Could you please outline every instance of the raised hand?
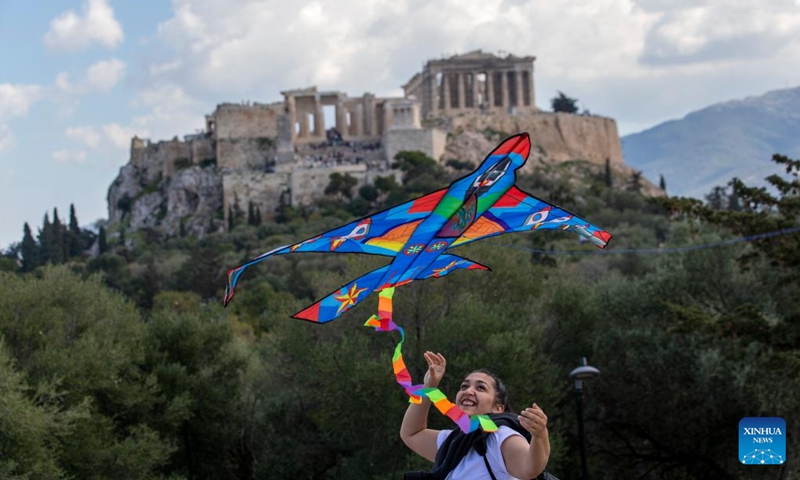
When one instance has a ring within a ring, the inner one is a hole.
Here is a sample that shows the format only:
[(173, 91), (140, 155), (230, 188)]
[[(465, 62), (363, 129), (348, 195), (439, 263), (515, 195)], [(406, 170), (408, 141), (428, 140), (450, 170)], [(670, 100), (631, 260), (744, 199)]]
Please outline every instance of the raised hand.
[(446, 369), (446, 360), (442, 354), (425, 351), (424, 357), (428, 365), (428, 369), (424, 377), (424, 386), (430, 388), (437, 388), (442, 379)]
[(539, 406), (534, 402), (531, 407), (526, 408), (520, 413), (518, 418), (522, 427), (534, 436), (541, 435), (546, 430), (547, 424), (547, 417)]

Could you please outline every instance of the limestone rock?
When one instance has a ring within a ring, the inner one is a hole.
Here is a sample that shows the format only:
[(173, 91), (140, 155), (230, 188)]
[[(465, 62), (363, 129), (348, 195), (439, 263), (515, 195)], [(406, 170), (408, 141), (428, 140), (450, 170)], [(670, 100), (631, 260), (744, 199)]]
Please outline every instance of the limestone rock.
[(131, 207), (130, 216), (130, 228), (134, 231), (146, 228), (154, 228), (158, 226), (165, 212), (165, 197), (161, 192), (157, 191), (140, 196), (134, 200)]
[(183, 233), (201, 236), (205, 234), (213, 218), (222, 208), (222, 178), (214, 169), (195, 166), (180, 171), (166, 186), (166, 215), (163, 220), (162, 227), (165, 233), (172, 235), (181, 234), (181, 222), (183, 222)]
[(121, 200), (125, 197), (132, 199), (137, 197), (142, 190), (141, 182), (139, 176), (137, 167), (129, 163), (121, 168), (118, 176), (113, 182), (109, 188), (107, 197), (108, 201), (109, 219), (109, 223), (117, 223), (121, 221), (126, 212), (120, 208)]

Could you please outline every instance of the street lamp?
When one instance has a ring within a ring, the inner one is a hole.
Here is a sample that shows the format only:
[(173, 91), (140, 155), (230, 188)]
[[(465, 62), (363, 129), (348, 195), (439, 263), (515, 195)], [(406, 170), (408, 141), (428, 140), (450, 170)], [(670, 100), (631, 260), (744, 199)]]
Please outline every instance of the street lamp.
[(576, 395), (578, 416), (579, 436), (579, 442), (581, 459), (582, 475), (582, 480), (588, 480), (588, 470), (585, 446), (585, 441), (582, 400), (583, 381), (592, 379), (600, 375), (600, 371), (596, 368), (588, 365), (587, 357), (582, 357), (580, 361), (580, 366), (572, 370), (569, 375), (570, 379), (574, 381), (574, 390)]

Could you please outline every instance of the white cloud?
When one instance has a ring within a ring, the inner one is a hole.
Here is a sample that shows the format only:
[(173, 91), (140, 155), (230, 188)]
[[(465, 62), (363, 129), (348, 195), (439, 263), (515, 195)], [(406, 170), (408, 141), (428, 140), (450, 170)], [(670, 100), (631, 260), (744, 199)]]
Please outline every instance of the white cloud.
[(58, 51), (77, 51), (82, 50), (95, 43), (108, 47), (114, 47), (124, 39), (123, 31), (119, 22), (115, 19), (113, 10), (106, 0), (88, 0), (82, 6), (82, 15), (78, 15), (71, 10), (63, 13), (50, 22), (50, 27), (44, 37), (44, 43), (48, 48)]
[(73, 87), (69, 80), (69, 74), (66, 72), (61, 72), (56, 75), (54, 83), (57, 89), (58, 90), (65, 93), (70, 93), (73, 91)]
[(100, 61), (89, 67), (86, 72), (86, 84), (91, 90), (95, 90), (103, 92), (107, 91), (114, 87), (123, 76), (126, 68), (126, 64), (115, 58), (105, 61)]
[[(618, 118), (623, 134), (677, 116), (717, 101), (755, 94), (800, 83), (800, 42), (800, 11), (795, 0), (736, 0), (558, 0), (550, 2), (531, 0), (444, 0), (434, 3), (409, 0), (351, 0), (333, 3), (316, 0), (300, 0), (294, 3), (259, 0), (172, 0), (173, 16), (159, 25), (156, 43), (161, 42), (160, 56), (148, 67), (147, 87), (136, 102), (152, 111), (136, 119), (154, 132), (164, 132), (170, 125), (189, 124), (184, 115), (199, 110), (195, 104), (182, 106), (182, 115), (157, 106), (146, 107), (145, 100), (154, 90), (165, 91), (164, 85), (180, 85), (180, 98), (165, 100), (180, 104), (181, 98), (207, 101), (193, 123), (198, 125), (216, 102), (246, 100), (281, 101), (280, 91), (316, 85), (321, 90), (339, 90), (356, 97), (367, 91), (380, 95), (401, 95), (401, 87), (428, 60), (474, 50), (536, 56), (535, 81), (537, 104), (545, 110), (558, 90), (578, 98), (583, 109)], [(173, 127), (167, 135), (193, 132)]]
[(67, 127), (65, 134), (70, 139), (78, 141), (90, 148), (96, 148), (100, 144), (101, 136), (95, 128), (91, 126), (85, 126), (81, 127)]
[(132, 102), (133, 107), (143, 109), (146, 113), (134, 117), (130, 125), (124, 130), (129, 133), (134, 132), (144, 139), (153, 136), (153, 140), (170, 138), (194, 132), (204, 126), (204, 116), (208, 107), (206, 103), (202, 102), (191, 96), (180, 86), (170, 83), (165, 83), (152, 86), (141, 91)]
[(644, 0), (639, 4), (645, 9), (658, 15), (658, 20), (647, 34), (646, 45), (642, 58), (644, 62), (655, 65), (704, 62), (736, 62), (755, 58), (774, 57), (781, 50), (797, 41), (796, 33), (800, 27), (800, 10), (792, 0), (775, 0), (767, 3), (756, 0), (742, 0), (735, 2), (724, 0), (706, 0), (694, 3), (674, 2), (662, 2), (654, 0)]
[(84, 163), (87, 158), (87, 153), (83, 150), (72, 151), (72, 150), (63, 149), (52, 152), (52, 156), (58, 163), (65, 164), (75, 164)]
[(13, 84), (0, 84), (0, 120), (27, 115), (30, 108), (35, 102), (41, 98), (42, 91), (42, 87), (35, 85)]
[(102, 127), (103, 132), (107, 138), (115, 148), (122, 149), (128, 149), (131, 143), (131, 139), (136, 135), (145, 138), (149, 136), (149, 132), (145, 129), (138, 130), (132, 127), (128, 127), (122, 126), (116, 123), (110, 123), (112, 124), (107, 124)]
[(38, 101), (42, 96), (43, 88), (37, 85), (13, 84), (0, 84), (0, 152), (7, 152), (13, 149), (16, 145), (16, 139), (10, 127), (6, 121), (16, 117), (23, 117), (27, 115), (32, 105)]

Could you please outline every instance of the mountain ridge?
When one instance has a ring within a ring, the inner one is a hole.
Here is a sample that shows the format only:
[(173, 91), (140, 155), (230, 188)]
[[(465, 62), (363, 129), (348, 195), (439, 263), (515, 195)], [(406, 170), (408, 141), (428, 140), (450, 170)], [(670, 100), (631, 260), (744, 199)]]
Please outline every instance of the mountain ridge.
[(773, 154), (779, 153), (793, 157), (800, 156), (800, 87), (769, 91), (765, 94), (720, 102), (689, 113), (680, 119), (669, 120), (643, 131), (621, 137), (623, 153), (626, 164), (643, 171), (646, 177), (657, 180), (660, 174), (665, 177), (668, 192), (673, 195), (702, 197), (714, 187), (725, 185), (735, 176), (750, 184), (763, 185), (765, 176), (775, 173), (781, 173), (781, 169), (770, 161)]

